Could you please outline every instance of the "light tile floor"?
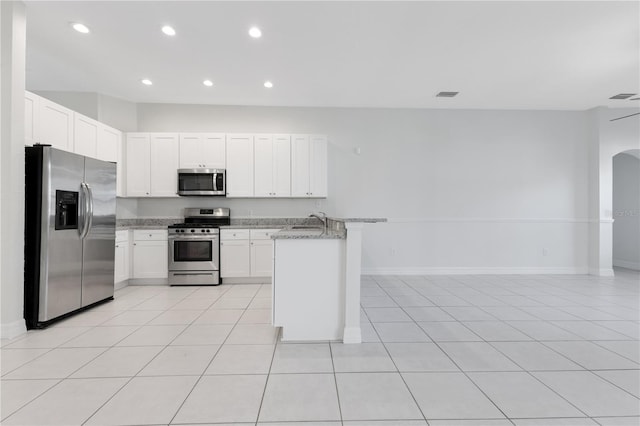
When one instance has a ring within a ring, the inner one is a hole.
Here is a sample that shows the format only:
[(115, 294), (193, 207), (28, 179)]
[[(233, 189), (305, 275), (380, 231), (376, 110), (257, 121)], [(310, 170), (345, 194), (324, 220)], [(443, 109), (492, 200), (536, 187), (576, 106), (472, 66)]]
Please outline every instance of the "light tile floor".
[(588, 425), (640, 425), (640, 274), (619, 269), (615, 278), (584, 276), (460, 276), (362, 277), (362, 329), (365, 342), (358, 346), (331, 342), (284, 344), (278, 341), (278, 331), (269, 325), (271, 288), (269, 284), (225, 285), (217, 287), (127, 287), (117, 292), (115, 300), (40, 331), (32, 331), (14, 340), (1, 342), (1, 423), (8, 425), (106, 425), (233, 424), (240, 425), (371, 426)]

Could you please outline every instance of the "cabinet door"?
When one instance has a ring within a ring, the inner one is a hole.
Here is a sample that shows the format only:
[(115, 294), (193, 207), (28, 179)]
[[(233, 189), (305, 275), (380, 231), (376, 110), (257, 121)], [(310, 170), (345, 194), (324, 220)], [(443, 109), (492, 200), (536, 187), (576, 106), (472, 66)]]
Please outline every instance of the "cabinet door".
[(52, 145), (53, 147), (68, 151), (73, 151), (73, 133), (74, 113), (73, 111), (44, 98), (40, 98), (39, 125), (40, 143)]
[(291, 197), (291, 139), (289, 135), (274, 135), (273, 140), (273, 192), (275, 197)]
[(151, 159), (150, 168), (150, 188), (151, 196), (172, 197), (177, 196), (177, 176), (179, 149), (178, 134), (151, 134), (150, 139), (150, 155)]
[(310, 175), (309, 164), (309, 158), (310, 152), (309, 139), (307, 135), (292, 135), (291, 142), (291, 195), (294, 197), (308, 197), (310, 192), (309, 187), (309, 179)]
[(319, 136), (311, 135), (309, 139), (309, 195), (313, 197), (327, 197), (327, 140), (325, 136)]
[(226, 151), (227, 159), (226, 164), (227, 170), (226, 174), (227, 180), (226, 184), (228, 197), (253, 197), (254, 193), (254, 184), (253, 180), (254, 164), (254, 147), (252, 135), (231, 134), (226, 137)]
[(25, 145), (32, 145), (39, 142), (38, 126), (39, 122), (39, 118), (38, 114), (40, 109), (40, 101), (41, 97), (25, 90)]
[(127, 134), (126, 143), (126, 195), (130, 197), (145, 197), (150, 195), (150, 138), (148, 134), (134, 133)]
[(273, 253), (273, 244), (272, 240), (252, 240), (250, 249), (251, 251), (251, 277), (271, 277), (272, 273)]
[(133, 265), (132, 278), (168, 278), (168, 245), (167, 241), (141, 241), (135, 240), (133, 244), (133, 252), (132, 259)]
[(204, 161), (202, 153), (203, 139), (201, 134), (180, 134), (179, 139), (179, 168), (200, 168), (204, 167)]
[(226, 169), (226, 139), (225, 134), (220, 134), (216, 133), (214, 134), (204, 134), (202, 138), (202, 156), (205, 167), (209, 168)]
[(103, 124), (99, 122), (98, 129), (97, 154), (97, 158), (104, 161), (119, 162), (118, 155), (119, 150), (118, 145), (121, 144), (122, 138), (122, 133), (118, 130)]
[(248, 277), (251, 275), (250, 258), (251, 257), (249, 240), (226, 240), (220, 242), (220, 269), (221, 277)]
[(114, 282), (118, 283), (129, 279), (129, 246), (128, 242), (120, 242), (116, 243), (115, 248), (115, 261)]
[(99, 123), (95, 120), (80, 114), (74, 112), (74, 140), (73, 151), (77, 154), (94, 158), (97, 158), (98, 145)]
[(272, 197), (275, 195), (273, 178), (274, 172), (273, 143), (273, 139), (271, 135), (256, 135), (254, 138), (254, 195), (257, 197)]

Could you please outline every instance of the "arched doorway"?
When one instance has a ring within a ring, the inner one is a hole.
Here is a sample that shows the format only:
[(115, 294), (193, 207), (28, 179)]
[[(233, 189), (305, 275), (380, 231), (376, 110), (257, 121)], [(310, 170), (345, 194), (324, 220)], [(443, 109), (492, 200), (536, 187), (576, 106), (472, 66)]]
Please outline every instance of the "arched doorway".
[(612, 261), (614, 268), (625, 268), (640, 271), (640, 149), (622, 151), (613, 157), (613, 234)]

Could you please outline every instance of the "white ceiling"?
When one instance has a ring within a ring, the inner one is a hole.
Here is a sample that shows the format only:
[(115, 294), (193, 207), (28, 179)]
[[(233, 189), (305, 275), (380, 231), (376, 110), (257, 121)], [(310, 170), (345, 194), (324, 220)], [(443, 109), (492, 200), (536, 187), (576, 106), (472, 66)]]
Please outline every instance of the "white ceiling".
[[(640, 93), (640, 2), (591, 2), (277, 2), (61, 1), (27, 1), (27, 89), (97, 92), (137, 102), (186, 103), (241, 105), (442, 108), (545, 109), (582, 110), (602, 105), (613, 107), (640, 107), (640, 101), (607, 99), (617, 93)], [(90, 27), (92, 33), (85, 35), (72, 31), (69, 22), (81, 22)], [(262, 28), (263, 38), (251, 39), (246, 32), (252, 24)], [(159, 31), (165, 23), (174, 26), (178, 35), (171, 39)], [(435, 99), (438, 91), (460, 91), (454, 99)], [(155, 84), (149, 88), (140, 83), (141, 78), (150, 78)], [(263, 82), (268, 79), (274, 82), (274, 89), (264, 89)], [(206, 77), (215, 83), (211, 89), (201, 83)]]

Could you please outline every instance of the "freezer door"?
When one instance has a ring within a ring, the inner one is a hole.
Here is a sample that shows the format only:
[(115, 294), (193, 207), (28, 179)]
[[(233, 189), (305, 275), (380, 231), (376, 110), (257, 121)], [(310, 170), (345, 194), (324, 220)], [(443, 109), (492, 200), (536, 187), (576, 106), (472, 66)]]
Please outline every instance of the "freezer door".
[(86, 157), (85, 162), (85, 170), (84, 181), (88, 190), (88, 211), (92, 211), (92, 215), (87, 222), (90, 227), (83, 241), (82, 305), (83, 307), (113, 296), (114, 290), (115, 225), (116, 211), (116, 164), (93, 159)]
[[(39, 294), (38, 321), (44, 322), (80, 308), (81, 302), (82, 243), (79, 236), (79, 230), (82, 226), (84, 217), (77, 217), (81, 212), (82, 199), (80, 188), (84, 173), (84, 157), (51, 148), (47, 148), (43, 150), (42, 191), (42, 221)], [(75, 201), (77, 208), (73, 207)]]

